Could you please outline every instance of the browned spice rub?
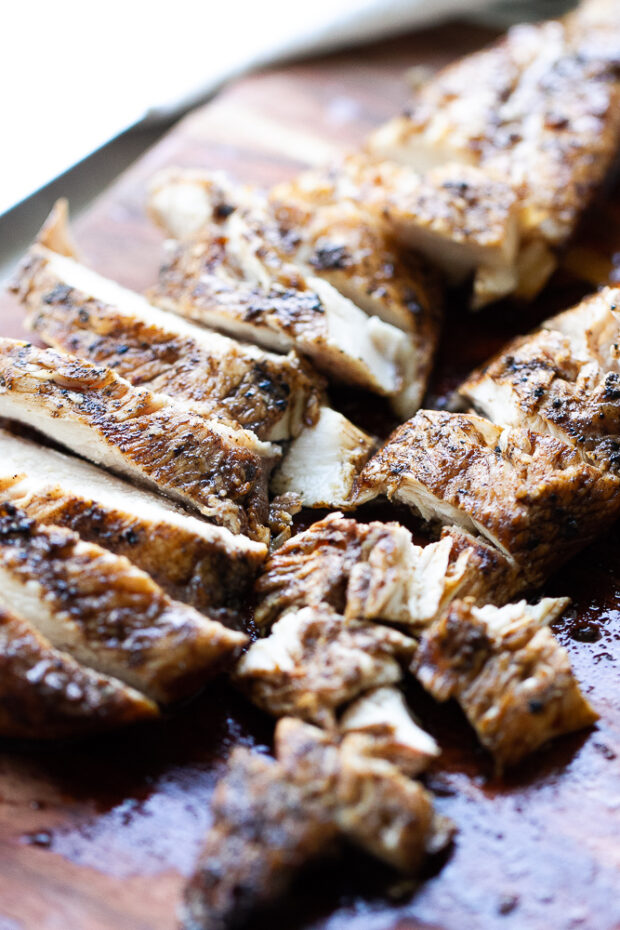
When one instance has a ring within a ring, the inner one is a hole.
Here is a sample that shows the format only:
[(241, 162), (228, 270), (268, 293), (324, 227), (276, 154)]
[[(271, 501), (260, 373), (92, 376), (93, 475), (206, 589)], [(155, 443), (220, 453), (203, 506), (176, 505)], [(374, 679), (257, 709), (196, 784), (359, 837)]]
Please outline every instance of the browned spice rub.
[(141, 694), (118, 680), (84, 667), (69, 655), (52, 647), (48, 640), (15, 614), (0, 607), (0, 736), (15, 738), (58, 739), (121, 726), (156, 717), (159, 713), (156, 705)]
[(53, 439), (100, 464), (138, 480), (199, 511), (204, 516), (234, 532), (267, 541), (268, 478), (278, 453), (271, 446), (260, 443), (253, 434), (205, 419), (162, 395), (134, 388), (110, 370), (7, 338), (0, 340), (0, 414), (34, 426)]
[(225, 774), (216, 787), (212, 805), (214, 820), (195, 872), (186, 889), (182, 915), (183, 930), (224, 930), (244, 923), (262, 907), (274, 901), (287, 890), (296, 874), (313, 860), (336, 854), (344, 838), (406, 873), (415, 873), (428, 853), (439, 851), (451, 840), (452, 825), (434, 813), (430, 794), (418, 783), (402, 775), (395, 766), (364, 756), (356, 735), (338, 739), (300, 721), (284, 717), (276, 728), (276, 761), (241, 748), (234, 750)]
[(0, 504), (0, 603), (10, 609), (15, 604), (21, 616), (32, 624), (57, 648), (70, 652), (77, 660), (138, 688), (155, 700), (169, 702), (193, 693), (215, 672), (232, 661), (247, 639), (244, 634), (232, 631), (183, 604), (171, 600), (148, 576), (125, 559), (93, 544), (84, 542), (74, 533), (61, 527), (39, 525), (10, 503)]
[(359, 500), (366, 500), (383, 494), (414, 507), (425, 519), (458, 524), (467, 530), (482, 534), (516, 563), (528, 586), (538, 587), (549, 574), (612, 524), (620, 512), (620, 480), (585, 463), (579, 453), (565, 442), (524, 429), (503, 429), (478, 416), (423, 410), (394, 432), (383, 448), (370, 460), (359, 477)]

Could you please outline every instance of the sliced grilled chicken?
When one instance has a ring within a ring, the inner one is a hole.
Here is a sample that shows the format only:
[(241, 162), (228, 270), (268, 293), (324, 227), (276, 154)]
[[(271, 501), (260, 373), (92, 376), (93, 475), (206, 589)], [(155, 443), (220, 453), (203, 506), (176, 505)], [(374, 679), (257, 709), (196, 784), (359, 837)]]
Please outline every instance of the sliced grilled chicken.
[(271, 903), (287, 891), (296, 875), (317, 858), (336, 855), (343, 837), (407, 874), (417, 871), (428, 854), (439, 851), (449, 843), (453, 832), (452, 824), (433, 812), (432, 797), (421, 785), (402, 774), (394, 765), (365, 755), (356, 735), (349, 735), (341, 741), (312, 726), (293, 719), (283, 719), (276, 728), (276, 761), (239, 747), (231, 755), (225, 774), (215, 789), (212, 806), (214, 820), (195, 871), (186, 888), (181, 919), (184, 930), (225, 930), (247, 922), (259, 909)]
[(373, 689), (364, 694), (346, 709), (339, 721), (339, 730), (344, 733), (357, 733), (366, 736), (367, 754), (393, 763), (400, 770), (411, 776), (419, 775), (441, 753), (437, 744), (414, 720), (408, 708), (401, 691), (392, 686), (382, 686)]
[[(49, 346), (109, 367), (136, 386), (147, 385), (151, 390), (188, 400), (202, 413), (254, 431), (262, 439), (280, 440), (295, 437), (304, 425), (313, 424), (318, 414), (318, 400), (322, 390), (321, 379), (294, 353), (282, 357), (235, 341), (160, 310), (144, 298), (104, 278), (72, 259), (44, 247), (56, 230), (48, 224), (40, 242), (32, 247), (13, 282), (13, 288), (29, 312), (27, 324)], [(63, 224), (64, 215), (57, 210), (57, 223)]]
[[(348, 177), (346, 183), (335, 185), (331, 170), (303, 174), (297, 182), (278, 185), (268, 199), (248, 188), (236, 187), (220, 173), (173, 169), (162, 172), (153, 179), (150, 201), (151, 215), (173, 238), (183, 240), (210, 235), (212, 224), (224, 222), (234, 209), (262, 214), (263, 228), (268, 244), (283, 262), (293, 262), (308, 274), (327, 280), (366, 312), (408, 332), (431, 335), (437, 328), (437, 311), (440, 301), (436, 276), (417, 256), (400, 252), (389, 238), (380, 216), (380, 210), (369, 212), (367, 205)], [(352, 157), (344, 163), (353, 166), (357, 158)]]
[[(402, 289), (404, 304), (398, 308), (399, 324), (404, 322), (407, 333), (392, 325), (398, 300), (383, 298), (378, 290), (385, 287), (385, 268), (382, 274), (367, 246), (359, 248), (356, 261), (365, 260), (373, 275), (363, 288), (358, 281), (351, 291), (356, 297), (365, 292), (364, 304), (374, 315), (369, 315), (319, 273), (319, 268), (296, 261), (290, 242), (299, 229), (286, 230), (265, 202), (243, 191), (223, 186), (216, 175), (173, 174), (156, 181), (150, 211), (170, 233), (181, 238), (190, 231), (196, 236), (176, 246), (162, 269), (158, 286), (151, 292), (155, 303), (189, 318), (277, 351), (297, 349), (330, 377), (390, 397), (397, 412), (406, 415), (418, 407), (425, 388), (438, 334), (437, 311), (424, 308), (411, 289), (415, 285), (404, 267), (397, 286)], [(359, 238), (354, 224), (362, 221), (357, 213), (353, 219), (345, 216), (342, 226)], [(198, 205), (193, 213), (185, 208), (193, 189)], [(193, 222), (186, 222), (189, 211)]]
[(267, 637), (254, 642), (238, 664), (235, 676), (237, 682), (249, 695), (254, 703), (275, 716), (291, 715), (328, 727), (334, 727), (338, 710), (368, 688), (399, 682), (402, 677), (402, 665), (414, 652), (415, 642), (398, 631), (366, 621), (346, 620), (324, 605), (319, 608), (308, 607), (289, 611), (276, 623)]
[(0, 736), (14, 738), (57, 739), (120, 726), (156, 717), (158, 713), (157, 706), (143, 695), (119, 681), (84, 667), (69, 655), (54, 648), (49, 641), (15, 613), (0, 607)]
[(568, 603), (567, 599), (546, 598), (534, 607), (523, 601), (498, 608), (490, 606), (476, 607), (467, 602), (455, 602), (446, 617), (437, 622), (423, 636), (412, 667), (422, 684), (440, 702), (454, 697), (463, 709), (481, 741), (492, 753), (499, 768), (514, 764), (555, 736), (590, 726), (598, 716), (581, 693), (572, 672), (567, 653), (556, 641), (547, 625), (560, 615)]
[(244, 634), (230, 630), (187, 606), (171, 600), (150, 577), (127, 560), (91, 543), (84, 542), (73, 532), (65, 528), (40, 525), (11, 504), (5, 503), (0, 506), (0, 606), (15, 612), (34, 627), (57, 648), (71, 653), (76, 660), (101, 672), (118, 678), (157, 701), (168, 702), (195, 692), (213, 672), (232, 660), (248, 639)]
[(620, 470), (620, 326), (612, 311), (620, 304), (620, 289), (608, 288), (583, 301), (580, 305), (549, 320), (536, 333), (514, 340), (486, 365), (469, 377), (460, 390), (461, 395), (493, 422), (508, 426), (521, 426), (554, 436), (575, 447), (587, 462), (616, 473)]
[(0, 501), (9, 501), (39, 522), (67, 527), (78, 533), (82, 539), (99, 544), (117, 554), (124, 555), (146, 572), (171, 596), (229, 622), (238, 622), (252, 583), (267, 554), (266, 546), (189, 515), (164, 498), (133, 486), (86, 462), (60, 453), (0, 430)]
[(555, 568), (585, 546), (615, 520), (620, 511), (620, 480), (585, 463), (577, 450), (556, 439), (526, 430), (499, 427), (476, 415), (422, 411), (392, 434), (387, 443), (366, 465), (359, 478), (359, 501), (365, 501), (382, 494), (413, 507), (424, 519), (458, 525), (474, 533), (480, 533), (517, 564), (527, 585), (538, 586)]
[(133, 387), (111, 370), (13, 340), (1, 339), (0, 344), (0, 415), (26, 423), (63, 445), (96, 462), (147, 485), (199, 511), (202, 515), (233, 531), (264, 540), (269, 539), (265, 522), (268, 510), (267, 491), (268, 477), (278, 454), (273, 446), (259, 441), (253, 434), (214, 420), (208, 420), (165, 396)]
[(607, 174), (616, 156), (620, 139), (620, 79), (616, 65), (620, 51), (620, 20), (616, 1), (587, 0), (563, 21), (513, 27), (499, 43), (448, 66), (419, 90), (408, 113), (384, 125), (372, 136), (368, 147), (375, 156), (401, 161), (422, 172), (441, 163), (458, 161), (483, 167), (491, 177), (508, 182), (515, 190), (519, 204), (522, 247), (516, 264), (520, 280), (516, 290), (529, 297), (541, 287), (554, 265), (553, 251), (570, 237), (580, 215)]
[(375, 447), (374, 440), (335, 410), (324, 406), (320, 408), (319, 418), (315, 425), (306, 429), (292, 442), (281, 463), (272, 475), (271, 488), (275, 494), (297, 494), (305, 507), (345, 508), (352, 505), (350, 500), (356, 478)]
[(256, 623), (266, 627), (289, 609), (309, 606), (320, 609), (326, 605), (349, 619), (381, 619), (422, 629), (440, 616), (455, 597), (472, 596), (479, 603), (503, 603), (513, 595), (518, 584), (516, 566), (494, 547), (455, 528), (447, 529), (442, 539), (423, 548), (415, 545), (408, 530), (395, 523), (359, 523), (335, 513), (316, 523), (278, 548), (267, 562), (256, 586), (258, 599), (255, 614)]
[[(301, 236), (313, 246), (306, 259), (311, 266), (325, 267), (328, 279), (369, 312), (364, 296), (367, 280), (376, 281), (376, 294), (399, 314), (392, 320), (375, 311), (385, 319), (402, 326), (402, 307), (407, 308), (406, 289), (413, 294), (421, 308), (425, 306), (410, 285), (397, 286), (390, 264), (383, 259), (396, 242), (403, 246), (424, 255), (445, 273), (449, 281), (457, 283), (473, 273), (489, 282), (494, 277), (499, 296), (514, 289), (516, 282), (515, 263), (519, 241), (519, 224), (516, 194), (508, 184), (492, 178), (481, 169), (459, 163), (443, 165), (423, 175), (408, 167), (392, 162), (374, 162), (366, 156), (357, 153), (326, 169), (315, 169), (275, 188), (270, 195), (280, 222), (303, 230)], [(360, 234), (359, 203), (372, 214), (381, 232), (375, 232), (375, 241)], [(382, 250), (376, 245), (381, 236), (385, 244)], [(421, 280), (422, 269), (417, 269), (416, 280)], [(427, 297), (425, 310), (433, 306)], [(413, 259), (412, 253), (407, 252), (407, 262)]]

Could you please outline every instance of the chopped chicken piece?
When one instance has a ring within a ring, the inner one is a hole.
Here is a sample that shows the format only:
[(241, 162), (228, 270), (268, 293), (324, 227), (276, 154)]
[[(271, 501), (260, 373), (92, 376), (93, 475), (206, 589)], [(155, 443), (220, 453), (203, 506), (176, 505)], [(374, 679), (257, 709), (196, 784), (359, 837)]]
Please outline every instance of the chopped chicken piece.
[(73, 531), (60, 527), (39, 525), (11, 504), (0, 504), (0, 604), (30, 623), (57, 648), (71, 653), (76, 660), (101, 672), (118, 678), (157, 701), (168, 702), (195, 692), (213, 672), (232, 660), (248, 639), (244, 634), (232, 631), (183, 604), (173, 601), (144, 573), (127, 560), (93, 544), (84, 542)]
[[(620, 21), (616, 4), (589, 0), (560, 22), (514, 26), (499, 43), (449, 65), (419, 90), (408, 113), (389, 122), (374, 133), (368, 145), (373, 156), (400, 161), (420, 171), (454, 160), (481, 167), (493, 178), (507, 182), (514, 188), (519, 202), (522, 249), (517, 263), (520, 279), (517, 291), (528, 297), (541, 288), (554, 265), (553, 251), (567, 241), (598, 186), (605, 180), (617, 153), (620, 136), (620, 81), (617, 64), (620, 48)], [(482, 304), (487, 296), (479, 292), (477, 301)]]
[(249, 920), (256, 911), (283, 896), (300, 870), (319, 858), (334, 857), (344, 837), (404, 872), (416, 872), (426, 855), (437, 852), (449, 843), (454, 829), (447, 820), (433, 813), (431, 795), (418, 783), (407, 778), (394, 766), (380, 760), (373, 760), (361, 753), (355, 736), (348, 736), (340, 743), (314, 727), (295, 720), (280, 720), (276, 730), (276, 761), (241, 747), (233, 750), (226, 772), (216, 787), (212, 802), (213, 822), (195, 872), (186, 889), (181, 919), (183, 930), (228, 930)]
[(195, 871), (186, 887), (181, 915), (182, 930), (229, 930), (243, 925), (260, 908), (272, 903), (287, 891), (297, 873), (316, 859), (332, 855), (337, 847), (338, 831), (328, 806), (323, 807), (320, 797), (288, 778), (281, 765), (274, 760), (244, 747), (237, 747), (231, 755), (224, 775), (217, 784), (211, 803), (212, 822)]
[(367, 736), (367, 754), (390, 761), (400, 770), (411, 776), (421, 773), (440, 752), (435, 740), (416, 723), (408, 708), (401, 691), (394, 687), (382, 686), (365, 693), (346, 709), (339, 722), (339, 730), (344, 733), (355, 732)]
[(254, 642), (238, 664), (235, 678), (255, 703), (275, 716), (292, 715), (327, 727), (334, 726), (336, 711), (368, 688), (398, 682), (402, 677), (401, 662), (406, 663), (415, 648), (415, 642), (398, 631), (373, 623), (344, 619), (325, 606), (321, 608), (307, 607), (297, 610), (291, 610), (275, 623), (269, 635)]
[(620, 370), (618, 345), (620, 338), (620, 327), (613, 313), (620, 299), (620, 288), (607, 289), (585, 300), (577, 307), (549, 320), (536, 333), (514, 340), (493, 359), (467, 379), (460, 389), (461, 395), (492, 421), (507, 426), (521, 426), (554, 436), (575, 447), (585, 460), (603, 470), (620, 471)]
[(410, 532), (396, 523), (358, 523), (335, 512), (281, 546), (266, 563), (256, 587), (258, 597), (255, 618), (258, 625), (267, 626), (291, 607), (320, 607), (326, 605), (350, 619), (381, 619), (423, 629), (440, 615), (454, 598), (470, 595), (479, 603), (505, 603), (518, 589), (516, 566), (494, 547), (455, 528), (450, 528), (439, 542), (422, 547), (414, 545)]
[(374, 440), (336, 411), (327, 407), (321, 407), (318, 421), (315, 425), (306, 429), (292, 442), (281, 463), (272, 476), (271, 489), (275, 494), (293, 493), (299, 496), (303, 506), (315, 508), (349, 507), (355, 480), (375, 447)]
[(268, 353), (253, 346), (242, 344), (158, 309), (141, 296), (107, 280), (71, 259), (37, 244), (31, 248), (12, 286), (29, 311), (28, 326), (51, 347), (112, 368), (135, 386), (147, 385), (151, 390), (178, 397), (193, 404), (201, 412), (252, 430), (262, 439), (278, 440), (291, 438), (317, 419), (322, 380), (294, 353), (284, 356)]
[(68, 655), (52, 647), (49, 641), (16, 614), (0, 607), (0, 736), (12, 738), (56, 739), (121, 726), (156, 717), (159, 713), (156, 705), (143, 695), (119, 681), (85, 668)]
[[(193, 188), (203, 208), (203, 222), (191, 227), (197, 237), (178, 244), (161, 271), (159, 283), (152, 293), (153, 300), (165, 309), (280, 352), (296, 348), (329, 377), (390, 397), (395, 410), (403, 416), (418, 408), (426, 384), (438, 334), (436, 313), (420, 312), (420, 320), (412, 319), (411, 307), (398, 309), (408, 322), (408, 333), (378, 317), (379, 303), (389, 318), (388, 301), (377, 291), (370, 316), (310, 266), (290, 261), (290, 238), (266, 203), (239, 190), (235, 193), (222, 186), (216, 175), (184, 176), (171, 175), (159, 183), (167, 193), (162, 207), (162, 188), (157, 186), (150, 205), (155, 216), (173, 235), (187, 229), (185, 199)], [(180, 218), (176, 217), (176, 189), (184, 191)], [(369, 280), (365, 300), (376, 287)]]
[(290, 779), (320, 793), (321, 803), (330, 806), (339, 829), (345, 837), (377, 858), (403, 872), (411, 874), (417, 871), (426, 856), (445, 848), (453, 833), (451, 822), (433, 812), (432, 797), (419, 782), (413, 781), (387, 760), (373, 757), (367, 753), (367, 737), (362, 734), (346, 734), (337, 742), (333, 735), (293, 718), (284, 718), (277, 723), (275, 738), (276, 756)]
[(553, 737), (592, 725), (598, 716), (581, 693), (572, 672), (567, 653), (558, 643), (547, 626), (565, 610), (568, 600), (546, 598), (534, 607), (524, 601), (499, 608), (488, 606), (478, 608), (466, 601), (453, 603), (447, 615), (425, 632), (411, 668), (425, 688), (440, 702), (454, 697), (460, 704), (481, 741), (492, 752), (499, 769), (514, 764)]
[(0, 488), (0, 501), (9, 501), (41, 523), (65, 526), (77, 532), (84, 540), (97, 543), (117, 554), (124, 555), (146, 572), (173, 598), (186, 602), (225, 621), (237, 622), (255, 577), (268, 552), (264, 545), (193, 517), (160, 496), (133, 486), (90, 464), (0, 430)]
[(198, 510), (202, 515), (238, 534), (243, 532), (262, 541), (268, 539), (268, 531), (264, 524), (268, 514), (267, 483), (277, 454), (275, 447), (261, 442), (251, 433), (198, 415), (173, 400), (147, 390), (134, 388), (111, 370), (12, 340), (0, 339), (0, 416), (16, 419), (40, 430), (43, 434), (99, 464), (126, 475)]
[(384, 447), (367, 463), (358, 480), (358, 501), (363, 502), (384, 494), (416, 509), (424, 519), (456, 524), (467, 530), (480, 533), (517, 564), (527, 585), (536, 587), (557, 567), (585, 546), (615, 520), (620, 512), (620, 480), (583, 462), (578, 452), (559, 440), (523, 429), (501, 428), (478, 416), (423, 410), (394, 432)]
[[(331, 211), (345, 213), (343, 203), (349, 202), (352, 214), (360, 203), (375, 215), (383, 228), (383, 236), (392, 236), (395, 241), (426, 256), (445, 272), (451, 282), (457, 283), (473, 272), (505, 278), (507, 291), (517, 283), (514, 268), (519, 241), (518, 213), (515, 193), (507, 183), (493, 179), (481, 169), (459, 163), (443, 165), (422, 176), (406, 166), (391, 162), (374, 163), (367, 156), (355, 154), (326, 169), (315, 169), (275, 188), (271, 196), (278, 209), (278, 218), (286, 216), (286, 209), (296, 204), (300, 223), (311, 224), (313, 209), (319, 213), (314, 223), (320, 233), (320, 219)], [(323, 253), (333, 269), (330, 279), (340, 290), (358, 269), (351, 261), (349, 252), (356, 256), (356, 249), (349, 249), (345, 231), (335, 224), (333, 231), (327, 228), (309, 264), (317, 263)], [(304, 227), (304, 239), (309, 237)]]

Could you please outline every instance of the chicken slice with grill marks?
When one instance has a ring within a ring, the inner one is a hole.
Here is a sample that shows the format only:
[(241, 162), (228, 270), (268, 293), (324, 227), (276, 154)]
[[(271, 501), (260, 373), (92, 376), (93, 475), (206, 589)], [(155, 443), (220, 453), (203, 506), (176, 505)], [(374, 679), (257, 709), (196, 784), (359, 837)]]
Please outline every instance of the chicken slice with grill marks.
[(269, 534), (265, 523), (268, 513), (267, 486), (270, 472), (278, 454), (272, 445), (260, 442), (253, 434), (201, 416), (170, 398), (133, 387), (109, 369), (10, 339), (0, 339), (0, 416), (19, 420), (91, 460), (127, 476), (199, 511), (202, 515), (236, 533), (243, 533), (266, 542)]
[(460, 389), (461, 395), (481, 413), (496, 423), (508, 426), (521, 426), (554, 436), (573, 446), (585, 460), (603, 470), (620, 471), (620, 367), (619, 360), (620, 326), (612, 311), (620, 304), (620, 288), (606, 288), (574, 308), (546, 321), (538, 331), (513, 341), (488, 363), (470, 376)]
[(518, 582), (515, 565), (494, 547), (455, 528), (446, 529), (441, 540), (423, 547), (414, 545), (410, 532), (399, 524), (374, 522), (363, 524), (335, 512), (282, 545), (267, 561), (256, 585), (257, 599), (255, 618), (259, 625), (268, 626), (290, 608), (329, 606), (349, 619), (380, 619), (407, 625), (416, 629), (425, 627), (438, 617), (455, 597), (473, 596), (478, 603), (503, 603), (516, 593)]
[(357, 736), (350, 735), (341, 740), (297, 720), (283, 719), (276, 727), (276, 761), (241, 747), (232, 753), (225, 773), (215, 789), (212, 806), (214, 820), (195, 871), (186, 888), (181, 916), (183, 930), (224, 930), (244, 924), (259, 910), (286, 893), (297, 873), (318, 858), (335, 857), (345, 839), (407, 874), (417, 871), (428, 854), (436, 853), (449, 843), (454, 830), (451, 823), (433, 812), (432, 797), (420, 784), (407, 778), (393, 764), (367, 756)]
[[(380, 260), (399, 244), (401, 257), (407, 254), (407, 263), (415, 259), (412, 250), (425, 256), (444, 272), (450, 282), (457, 283), (476, 272), (476, 281), (495, 282), (496, 298), (513, 290), (517, 279), (515, 264), (519, 242), (519, 227), (516, 194), (508, 184), (492, 178), (479, 168), (458, 163), (443, 165), (423, 175), (406, 166), (391, 162), (374, 162), (365, 155), (354, 154), (327, 168), (306, 172), (293, 181), (280, 184), (270, 193), (281, 224), (301, 227), (306, 250), (306, 260), (310, 266), (326, 266), (325, 274), (340, 290), (355, 299), (352, 288), (358, 287), (357, 303), (364, 308), (364, 279), (375, 281), (393, 308), (407, 307), (405, 287), (394, 290), (389, 262)], [(360, 210), (359, 204), (374, 217), (374, 225), (366, 224), (366, 229), (372, 229), (376, 241), (382, 239), (385, 243), (382, 253), (368, 234), (364, 237), (354, 232), (362, 227), (355, 216)], [(422, 269), (417, 268), (417, 279), (421, 279)], [(380, 279), (387, 269), (387, 281)]]
[(141, 296), (117, 285), (68, 257), (51, 250), (51, 244), (66, 226), (66, 207), (59, 203), (40, 235), (40, 241), (32, 247), (11, 285), (28, 311), (28, 327), (49, 345), (110, 368), (136, 386), (147, 385), (151, 390), (189, 401), (201, 412), (254, 431), (261, 439), (286, 440), (298, 434), (303, 426), (315, 422), (323, 386), (320, 378), (294, 352), (286, 356), (276, 355), (207, 330), (157, 308)]
[(576, 450), (557, 439), (523, 429), (501, 428), (478, 416), (423, 410), (394, 432), (386, 444), (365, 466), (358, 481), (358, 500), (362, 502), (384, 494), (415, 509), (426, 520), (454, 524), (474, 533), (480, 533), (517, 565), (526, 586), (537, 587), (550, 573), (612, 524), (620, 512), (620, 480), (587, 464)]
[(425, 688), (440, 702), (454, 697), (463, 709), (483, 745), (492, 753), (499, 769), (516, 763), (553, 737), (591, 726), (598, 716), (581, 693), (572, 672), (567, 652), (560, 646), (547, 626), (563, 612), (568, 600), (546, 598), (534, 607), (523, 601), (497, 608), (491, 606), (477, 607), (466, 601), (455, 602), (446, 616), (425, 632), (411, 667)]
[(126, 725), (156, 717), (159, 713), (156, 705), (143, 695), (118, 680), (84, 667), (69, 655), (54, 648), (49, 641), (28, 623), (12, 612), (0, 607), (0, 733), (2, 737), (26, 739), (57, 739)]
[(522, 245), (517, 263), (520, 273), (517, 291), (528, 298), (538, 291), (555, 265), (554, 251), (568, 240), (597, 187), (604, 181), (617, 154), (620, 137), (620, 78), (617, 65), (620, 54), (620, 19), (617, 0), (587, 0), (563, 20), (513, 27), (499, 43), (449, 65), (419, 90), (408, 113), (389, 122), (374, 133), (368, 145), (374, 156), (401, 161), (420, 171), (455, 160), (482, 167), (490, 176), (507, 182), (514, 188), (519, 202)]
[(322, 406), (316, 424), (304, 430), (290, 445), (272, 476), (271, 489), (275, 494), (296, 494), (304, 506), (314, 508), (351, 507), (351, 498), (356, 478), (377, 444), (374, 440), (335, 410)]
[(228, 623), (238, 623), (254, 579), (268, 552), (264, 545), (189, 515), (164, 498), (133, 486), (90, 464), (0, 430), (0, 501), (12, 502), (30, 517), (44, 523), (64, 526), (77, 532), (85, 541), (97, 543), (116, 554), (123, 555), (151, 576), (168, 594)]
[(367, 621), (345, 619), (326, 606), (290, 610), (275, 623), (269, 635), (254, 642), (237, 665), (235, 679), (255, 704), (275, 716), (293, 715), (326, 727), (334, 727), (337, 711), (368, 688), (399, 682), (402, 678), (402, 667), (412, 655), (416, 642), (398, 631)]
[[(182, 239), (189, 230), (195, 236), (177, 244), (162, 268), (158, 285), (150, 292), (154, 302), (183, 316), (279, 352), (295, 347), (331, 378), (387, 396), (398, 414), (407, 415), (418, 407), (424, 391), (439, 328), (434, 314), (422, 313), (419, 326), (409, 307), (401, 310), (410, 329), (407, 333), (376, 315), (369, 315), (312, 268), (290, 261), (288, 238), (266, 203), (250, 193), (223, 185), (219, 176), (190, 174), (156, 179), (150, 205), (152, 214), (170, 233)], [(198, 205), (188, 224), (185, 201), (194, 191)]]
[(232, 661), (247, 639), (244, 634), (231, 630), (199, 613), (189, 606), (171, 600), (148, 575), (134, 566), (125, 558), (82, 540), (72, 531), (62, 527), (40, 525), (11, 504), (0, 504), (0, 605), (15, 612), (34, 627), (57, 648), (72, 654), (76, 660), (102, 673), (116, 677), (159, 702), (169, 702), (196, 692), (213, 673)]

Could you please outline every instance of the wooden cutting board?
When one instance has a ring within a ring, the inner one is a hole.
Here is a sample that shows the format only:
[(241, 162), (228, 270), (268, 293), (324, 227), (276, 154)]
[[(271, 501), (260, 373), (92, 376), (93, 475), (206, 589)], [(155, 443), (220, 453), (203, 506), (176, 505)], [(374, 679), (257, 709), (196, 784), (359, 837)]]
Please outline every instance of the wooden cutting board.
[[(577, 674), (602, 717), (597, 730), (558, 740), (503, 781), (493, 779), (489, 762), (455, 707), (439, 708), (412, 687), (411, 700), (424, 724), (437, 736), (445, 753), (428, 780), (438, 796), (438, 808), (455, 819), (459, 832), (452, 852), (433, 865), (416, 888), (352, 852), (343, 863), (306, 876), (279, 910), (255, 926), (293, 928), (433, 930), (610, 929), (620, 927), (620, 534), (614, 532), (550, 583), (545, 593), (571, 595), (574, 607), (558, 624), (557, 634), (569, 651)], [(209, 822), (209, 797), (224, 760), (234, 744), (269, 745), (272, 723), (222, 686), (215, 687), (162, 723), (78, 744), (45, 748), (0, 745), (0, 930), (171, 930), (184, 878), (190, 873)], [(304, 165), (359, 142), (371, 128), (400, 109), (408, 96), (402, 70), (415, 65), (437, 65), (484, 43), (490, 33), (460, 25), (430, 31), (345, 54), (270, 71), (239, 82), (182, 121), (115, 184), (77, 224), (76, 237), (85, 257), (101, 272), (140, 290), (154, 281), (162, 239), (143, 214), (145, 187), (154, 171), (166, 165), (224, 168), (240, 179), (267, 185), (293, 174)], [(561, 280), (532, 311), (498, 307), (472, 320), (454, 298), (450, 308), (431, 400), (435, 400), (509, 334), (528, 329), (537, 317), (565, 304), (579, 291)], [(4, 335), (21, 335), (20, 310), (7, 298), (1, 298), (0, 323)]]

